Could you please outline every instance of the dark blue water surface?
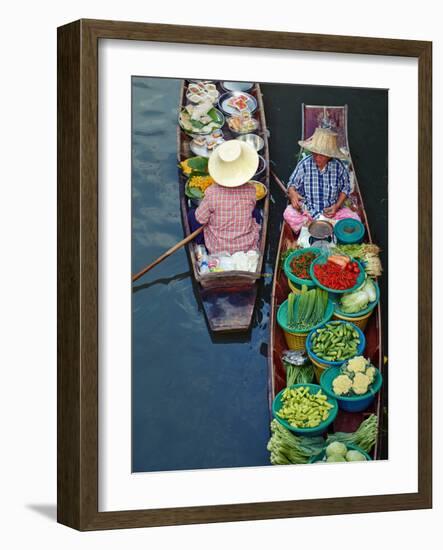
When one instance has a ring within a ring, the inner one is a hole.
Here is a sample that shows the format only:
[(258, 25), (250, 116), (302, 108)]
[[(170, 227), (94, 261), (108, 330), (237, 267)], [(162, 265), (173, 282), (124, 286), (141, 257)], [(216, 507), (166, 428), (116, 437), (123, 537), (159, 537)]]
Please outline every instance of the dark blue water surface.
[[(148, 471), (264, 465), (269, 463), (266, 445), (269, 435), (267, 354), (269, 301), (264, 295), (269, 293), (271, 278), (264, 277), (251, 332), (245, 336), (213, 338), (208, 330), (200, 303), (195, 293), (186, 251), (182, 249), (156, 267), (133, 286), (133, 471)], [(183, 231), (180, 215), (176, 155), (176, 127), (180, 80), (133, 77), (132, 185), (133, 193), (133, 273), (157, 257), (165, 250), (183, 238)], [(264, 270), (271, 271), (269, 263)]]
[[(272, 182), (268, 241), (264, 266), (265, 276), (261, 282), (251, 332), (241, 337), (212, 337), (207, 327), (190, 272), (190, 268), (185, 250), (178, 251), (133, 285), (133, 428), (132, 432), (133, 472), (268, 465), (269, 461), (266, 446), (269, 437), (268, 380), (267, 354), (270, 288), (285, 198)], [(374, 239), (382, 248), (384, 275), (381, 280), (382, 316), (385, 328), (387, 317), (387, 90), (262, 84), (266, 116), (270, 133), (270, 153), (274, 170), (286, 181), (295, 165), (301, 131), (301, 104), (336, 105), (348, 104), (350, 146)], [(132, 270), (136, 272), (184, 237), (179, 205), (176, 152), (177, 112), (180, 80), (134, 77), (132, 81), (132, 149), (133, 239)], [(385, 329), (385, 349), (387, 349), (387, 333)]]

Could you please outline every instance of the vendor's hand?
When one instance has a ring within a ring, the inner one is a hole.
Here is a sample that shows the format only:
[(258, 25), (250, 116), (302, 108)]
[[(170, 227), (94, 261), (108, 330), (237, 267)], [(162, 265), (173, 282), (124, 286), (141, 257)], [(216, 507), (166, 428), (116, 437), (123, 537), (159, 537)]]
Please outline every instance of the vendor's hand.
[(291, 205), (295, 210), (300, 211), (301, 211), (302, 207), (302, 198), (295, 190), (291, 190), (289, 193), (289, 197)]
[(324, 209), (323, 212), (323, 213), (326, 217), (333, 218), (336, 214), (338, 210), (338, 206), (335, 204), (331, 206)]

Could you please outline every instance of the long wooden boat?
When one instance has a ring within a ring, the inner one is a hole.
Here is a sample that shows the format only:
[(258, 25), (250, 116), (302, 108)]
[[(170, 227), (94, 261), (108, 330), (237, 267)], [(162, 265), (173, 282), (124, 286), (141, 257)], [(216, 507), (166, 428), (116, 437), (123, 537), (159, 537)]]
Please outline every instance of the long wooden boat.
[[(191, 242), (187, 248), (192, 274), (195, 280), (208, 324), (211, 331), (219, 333), (247, 331), (250, 327), (256, 300), (259, 281), (261, 277), (266, 240), (269, 210), (269, 187), (270, 175), (268, 137), (261, 90), (259, 84), (254, 84), (253, 89), (247, 93), (254, 96), (257, 102), (257, 108), (253, 115), (258, 122), (257, 133), (264, 139), (264, 148), (258, 153), (264, 158), (265, 168), (261, 176), (254, 176), (253, 180), (260, 181), (266, 186), (268, 193), (257, 205), (261, 210), (261, 225), (259, 251), (260, 255), (256, 271), (235, 271), (200, 273), (195, 252), (195, 244)], [(193, 205), (185, 193), (185, 187), (187, 179), (179, 168), (179, 181), (181, 212), (185, 236), (188, 236), (191, 232), (188, 220), (188, 211)], [(190, 148), (191, 138), (177, 125), (177, 153), (178, 163), (195, 155)], [(186, 105), (187, 101), (186, 97), (189, 81), (184, 80), (181, 87), (179, 110)], [(222, 128), (225, 140), (236, 138), (230, 131), (226, 121)], [(220, 94), (225, 93), (219, 81), (216, 84)]]
[[(286, 277), (282, 268), (280, 258), (287, 249), (294, 248), (297, 237), (287, 223), (283, 222), (279, 241), (271, 299), (269, 362), (269, 403), (270, 407), (276, 394), (286, 386), (286, 373), (281, 357), (282, 353), (287, 347), (283, 332), (276, 320), (277, 312), (280, 305), (287, 297), (290, 291)], [(347, 106), (310, 106), (302, 104), (302, 139), (306, 139), (312, 135), (316, 127), (321, 126), (329, 127), (338, 134), (338, 145), (348, 150), (350, 160), (348, 167), (350, 171), (353, 190), (350, 198), (354, 209), (357, 211), (366, 229), (366, 242), (372, 243), (371, 233), (356, 175), (350, 153), (347, 131)], [(378, 440), (373, 450), (373, 458), (378, 459), (382, 456), (381, 441), (382, 404), (385, 385), (383, 385), (370, 409), (360, 413), (345, 412), (340, 410), (332, 426), (331, 431), (354, 432), (363, 420), (372, 413), (377, 414), (379, 425), (379, 435)], [(381, 308), (380, 302), (371, 316), (365, 329), (366, 345), (365, 356), (383, 373), (384, 367), (382, 343)]]

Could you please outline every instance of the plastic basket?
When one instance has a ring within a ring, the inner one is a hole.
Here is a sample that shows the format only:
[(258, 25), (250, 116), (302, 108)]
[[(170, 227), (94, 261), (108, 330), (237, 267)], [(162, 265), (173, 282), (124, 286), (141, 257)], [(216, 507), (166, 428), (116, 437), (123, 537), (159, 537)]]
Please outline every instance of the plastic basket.
[(365, 232), (365, 228), (363, 224), (359, 221), (355, 219), (351, 218), (345, 218), (337, 222), (334, 227), (334, 232), (336, 236), (337, 240), (339, 244), (349, 244), (362, 243)]
[(358, 412), (365, 411), (373, 402), (382, 385), (382, 376), (378, 368), (376, 370), (376, 377), (369, 391), (363, 395), (343, 396), (339, 396), (335, 394), (332, 388), (333, 380), (341, 373), (341, 369), (337, 367), (331, 367), (324, 371), (320, 379), (320, 386), (326, 394), (336, 399), (340, 409), (349, 412)]
[(337, 301), (336, 303), (334, 312), (333, 319), (348, 321), (353, 323), (361, 329), (362, 331), (365, 330), (368, 320), (375, 308), (379, 302), (380, 296), (380, 290), (377, 282), (374, 281), (376, 292), (376, 300), (370, 303), (368, 307), (361, 311), (357, 313), (345, 313), (341, 311)]
[(296, 250), (287, 256), (284, 262), (283, 268), (289, 282), (292, 282), (296, 287), (300, 287), (305, 284), (307, 287), (312, 288), (316, 286), (315, 281), (308, 279), (303, 279), (298, 277), (293, 274), (290, 265), (293, 258), (310, 252), (321, 255), (322, 251), (318, 248), (314, 247), (309, 247)]
[[(372, 459), (367, 452), (362, 449), (354, 444), (346, 443), (346, 446), (348, 450), (354, 450), (358, 451), (363, 455), (365, 456), (366, 460), (370, 461)], [(322, 460), (325, 456), (325, 449), (323, 449), (320, 453), (310, 458), (308, 463), (313, 464), (311, 463), (316, 463), (321, 462), (325, 463), (327, 462)], [(329, 464), (335, 464), (333, 463), (326, 463)]]
[(290, 329), (287, 325), (287, 308), (288, 300), (285, 300), (280, 306), (277, 313), (277, 322), (284, 332), (285, 339), (288, 347), (291, 350), (304, 350), (306, 346), (306, 340), (310, 332), (314, 329), (318, 328), (331, 319), (334, 311), (334, 302), (330, 299), (328, 299), (325, 315), (322, 321), (318, 324), (310, 329), (311, 330), (303, 331)]
[[(340, 367), (344, 363), (351, 358), (347, 358), (339, 361), (330, 361), (324, 360), (317, 356), (312, 350), (311, 344), (312, 338), (318, 328), (325, 325), (329, 321), (324, 321), (326, 322), (310, 331), (306, 340), (306, 349), (309, 357), (314, 367), (315, 376), (318, 382), (319, 382), (324, 371), (330, 367), (336, 366)], [(357, 349), (356, 356), (363, 354), (366, 344), (366, 340), (364, 334), (360, 328), (353, 323), (346, 321), (332, 321), (335, 323), (340, 324), (340, 323), (353, 325), (358, 332), (360, 339), (360, 343)]]
[(342, 294), (352, 292), (362, 285), (365, 279), (365, 269), (361, 262), (352, 258), (351, 257), (351, 261), (356, 262), (360, 268), (360, 272), (357, 279), (356, 283), (353, 287), (346, 289), (342, 290), (334, 289), (327, 287), (320, 283), (318, 279), (315, 276), (314, 271), (314, 267), (316, 264), (325, 263), (325, 259), (321, 257), (312, 262), (310, 269), (311, 278), (315, 285), (331, 293), (338, 294)]
[[(299, 435), (313, 436), (322, 434), (327, 430), (329, 426), (336, 418), (338, 411), (338, 404), (336, 399), (329, 396), (327, 396), (327, 401), (334, 406), (330, 410), (328, 418), (317, 426), (312, 428), (296, 428), (290, 425), (286, 420), (279, 417), (276, 413), (281, 409), (282, 403), (282, 395), (286, 388), (285, 388), (276, 395), (272, 404), (272, 412), (277, 421), (287, 429), (296, 434)], [(296, 384), (289, 386), (289, 388), (308, 387), (310, 393), (316, 393), (321, 389), (318, 384), (302, 383), (300, 384)]]

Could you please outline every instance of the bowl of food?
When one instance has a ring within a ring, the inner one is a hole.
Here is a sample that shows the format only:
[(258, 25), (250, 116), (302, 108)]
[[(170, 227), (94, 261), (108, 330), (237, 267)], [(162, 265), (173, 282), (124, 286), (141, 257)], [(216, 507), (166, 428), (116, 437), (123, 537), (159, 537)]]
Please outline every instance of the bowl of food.
[(378, 283), (368, 276), (362, 286), (351, 292), (348, 292), (340, 295), (335, 304), (335, 313), (342, 317), (351, 318), (358, 318), (366, 315), (374, 309), (378, 303), (380, 298), (380, 291)]
[(310, 275), (315, 284), (329, 292), (340, 294), (353, 291), (363, 284), (366, 276), (364, 267), (360, 262), (345, 255), (333, 254), (326, 258), (322, 256), (316, 259), (310, 266)]
[(244, 134), (248, 134), (257, 131), (259, 127), (259, 123), (257, 119), (252, 116), (249, 112), (244, 112), (240, 114), (231, 116), (227, 118), (227, 123), (230, 130), (233, 135), (238, 136)]
[(225, 122), (225, 117), (219, 110), (214, 107), (210, 101), (206, 101), (198, 105), (188, 104), (179, 112), (179, 125), (186, 133), (192, 137), (203, 135), (208, 135), (217, 130), (221, 129)]
[(378, 391), (380, 391), (382, 384), (382, 376), (379, 370), (371, 364), (369, 360), (362, 356), (357, 356), (348, 360), (340, 367), (331, 367), (325, 370), (321, 376), (320, 381), (320, 385), (326, 394), (336, 399), (340, 409), (350, 412), (360, 412), (366, 410), (373, 402)]
[(325, 394), (318, 385), (314, 384), (303, 383), (301, 384), (295, 384), (285, 388), (276, 395), (272, 405), (272, 412), (274, 417), (279, 423), (292, 432), (298, 435), (306, 435), (310, 436), (319, 435), (325, 432), (336, 417), (338, 412), (338, 405), (336, 400)]
[(266, 186), (261, 182), (253, 180), (252, 180), (248, 183), (252, 183), (255, 186), (256, 190), (256, 200), (257, 202), (261, 200), (267, 195), (268, 191)]
[(310, 275), (310, 269), (312, 262), (316, 260), (321, 254), (321, 249), (314, 247), (309, 247), (296, 250), (288, 255), (285, 260), (283, 266), (284, 271), (288, 279), (298, 287), (305, 285), (309, 287), (314, 287), (315, 284)]
[(334, 441), (328, 444), (318, 455), (312, 456), (308, 463), (328, 463), (345, 462), (368, 461), (372, 460), (368, 453), (359, 447), (353, 444), (347, 443), (346, 444), (338, 441)]
[(218, 101), (219, 108), (227, 115), (235, 115), (246, 112), (253, 113), (257, 108), (257, 102), (255, 97), (245, 92), (237, 91), (227, 92), (221, 95)]
[(245, 134), (237, 137), (236, 139), (243, 142), (247, 143), (250, 145), (258, 152), (264, 147), (264, 141), (262, 137), (256, 134)]
[(321, 371), (315, 371), (318, 381), (324, 369), (334, 366), (340, 366), (347, 360), (359, 355), (363, 354), (366, 344), (366, 339), (361, 329), (352, 323), (344, 321), (328, 321), (319, 327), (311, 331), (308, 336), (306, 342), (306, 347), (308, 354), (315, 366), (320, 367)]
[(194, 104), (198, 104), (202, 103), (208, 99), (212, 104), (216, 104), (219, 98), (219, 93), (215, 84), (211, 82), (196, 81), (198, 82), (191, 82), (188, 86), (186, 94), (186, 97), (188, 101)]

